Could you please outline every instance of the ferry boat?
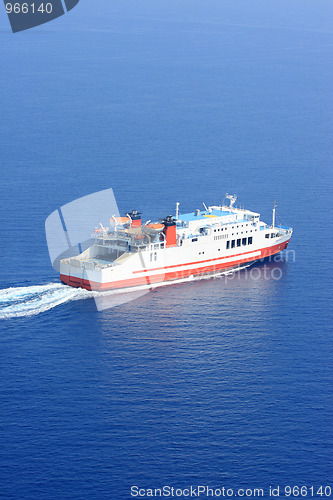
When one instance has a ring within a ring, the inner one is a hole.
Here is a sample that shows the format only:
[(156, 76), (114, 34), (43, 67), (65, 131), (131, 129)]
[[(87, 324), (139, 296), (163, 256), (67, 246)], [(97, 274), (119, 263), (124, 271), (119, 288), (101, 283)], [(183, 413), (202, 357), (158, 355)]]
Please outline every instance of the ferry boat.
[(170, 215), (158, 222), (148, 221), (142, 224), (142, 214), (134, 210), (121, 217), (111, 216), (109, 227), (97, 227), (92, 235), (94, 243), (77, 256), (60, 260), (60, 280), (68, 285), (97, 291), (112, 290), (162, 283), (194, 276), (202, 276), (230, 270), (254, 263), (259, 260), (276, 254), (287, 248), (293, 230), (289, 227), (275, 225), (275, 202), (273, 210), (272, 224), (268, 225), (260, 220), (260, 214), (243, 208), (234, 207), (237, 196), (226, 194), (229, 204), (217, 206), (204, 206), (204, 210), (197, 209), (190, 213), (180, 214), (177, 202), (175, 216)]

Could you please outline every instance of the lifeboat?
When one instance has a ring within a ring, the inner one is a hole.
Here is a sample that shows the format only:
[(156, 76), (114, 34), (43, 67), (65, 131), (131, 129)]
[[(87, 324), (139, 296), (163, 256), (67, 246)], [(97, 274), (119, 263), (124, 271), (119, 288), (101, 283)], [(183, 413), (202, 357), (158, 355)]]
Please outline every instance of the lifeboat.
[(110, 224), (113, 225), (116, 223), (117, 224), (122, 225), (129, 224), (131, 221), (129, 217), (114, 217), (110, 218)]
[(144, 226), (144, 231), (149, 234), (157, 234), (163, 231), (164, 227), (164, 224), (158, 223), (149, 223)]

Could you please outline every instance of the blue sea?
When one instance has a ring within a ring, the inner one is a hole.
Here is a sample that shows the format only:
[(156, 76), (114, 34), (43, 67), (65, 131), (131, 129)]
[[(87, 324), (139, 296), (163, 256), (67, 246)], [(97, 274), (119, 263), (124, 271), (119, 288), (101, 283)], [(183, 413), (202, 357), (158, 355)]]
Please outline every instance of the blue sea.
[[(4, 8), (0, 13), (1, 184), (0, 301), (0, 498), (22, 500), (131, 499), (141, 489), (140, 498), (149, 498), (149, 488), (175, 487), (174, 497), (191, 486), (232, 489), (232, 496), (240, 496), (239, 489), (262, 488), (267, 499), (270, 487), (280, 487), (279, 498), (302, 496), (284, 487), (307, 486), (307, 497), (326, 498), (332, 493), (333, 408), (332, 367), (332, 255), (333, 5), (329, 0), (251, 0), (82, 0), (71, 12), (38, 28), (12, 34)], [(225, 192), (238, 194), (237, 204), (261, 213), (263, 221), (271, 222), (273, 201), (277, 200), (277, 221), (295, 228), (291, 243), (278, 262), (265, 262), (237, 273), (160, 287), (135, 300), (99, 312), (91, 295), (61, 285), (49, 259), (43, 224), (50, 213), (74, 199), (112, 187), (121, 213), (134, 209), (141, 210), (146, 221), (174, 213), (177, 200), (183, 213), (222, 202)]]

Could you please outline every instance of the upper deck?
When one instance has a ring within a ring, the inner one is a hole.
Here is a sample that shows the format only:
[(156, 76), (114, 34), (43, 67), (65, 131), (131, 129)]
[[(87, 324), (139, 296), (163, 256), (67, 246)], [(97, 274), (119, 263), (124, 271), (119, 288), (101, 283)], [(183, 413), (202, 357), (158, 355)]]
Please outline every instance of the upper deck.
[(217, 224), (226, 224), (236, 222), (254, 221), (258, 222), (261, 214), (244, 209), (222, 206), (212, 206), (205, 210), (197, 210), (193, 212), (184, 214), (179, 214), (176, 222), (178, 227), (182, 227), (193, 228), (202, 225), (211, 226)]
[(237, 213), (223, 210), (200, 211), (198, 210), (197, 212), (193, 212), (185, 214), (181, 214), (178, 216), (178, 220), (188, 222), (196, 221), (200, 220), (204, 220), (208, 218), (222, 217), (227, 216), (234, 215)]

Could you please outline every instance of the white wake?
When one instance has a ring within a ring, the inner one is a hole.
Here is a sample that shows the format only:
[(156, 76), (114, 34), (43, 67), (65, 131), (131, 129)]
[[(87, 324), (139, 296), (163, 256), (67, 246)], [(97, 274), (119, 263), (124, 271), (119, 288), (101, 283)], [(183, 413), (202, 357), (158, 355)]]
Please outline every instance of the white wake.
[(70, 301), (83, 299), (93, 297), (93, 293), (83, 289), (72, 288), (60, 283), (48, 283), (50, 284), (24, 287), (14, 287), (0, 290), (0, 319), (8, 319), (12, 318), (36, 315), (49, 310), (57, 306)]
[[(147, 291), (164, 286), (196, 281), (206, 279), (218, 278), (230, 274), (248, 267), (248, 265), (243, 265), (242, 267), (232, 270), (216, 272), (214, 275), (192, 276), (171, 281), (153, 284), (148, 284), (133, 288), (120, 290), (113, 290), (102, 292), (90, 291), (80, 288), (74, 288), (64, 284), (58, 283), (51, 283), (43, 285), (30, 286), (26, 287), (13, 287), (0, 290), (0, 319), (7, 319), (37, 315), (60, 305), (73, 301), (91, 298), (100, 298), (117, 295), (130, 294), (136, 291)], [(129, 300), (123, 300), (118, 303), (134, 300), (130, 297)], [(112, 307), (113, 302), (109, 302), (109, 307)], [(117, 306), (117, 301), (113, 303)]]

